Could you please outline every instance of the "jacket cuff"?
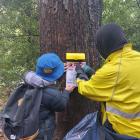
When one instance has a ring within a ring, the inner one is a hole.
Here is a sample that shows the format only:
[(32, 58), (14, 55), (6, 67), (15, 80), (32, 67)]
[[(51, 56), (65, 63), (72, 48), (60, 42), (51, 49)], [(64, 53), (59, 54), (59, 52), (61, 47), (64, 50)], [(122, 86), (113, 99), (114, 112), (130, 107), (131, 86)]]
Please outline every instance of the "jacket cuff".
[(85, 80), (77, 78), (76, 83), (77, 81), (77, 86), (80, 82), (84, 81), (85, 81)]

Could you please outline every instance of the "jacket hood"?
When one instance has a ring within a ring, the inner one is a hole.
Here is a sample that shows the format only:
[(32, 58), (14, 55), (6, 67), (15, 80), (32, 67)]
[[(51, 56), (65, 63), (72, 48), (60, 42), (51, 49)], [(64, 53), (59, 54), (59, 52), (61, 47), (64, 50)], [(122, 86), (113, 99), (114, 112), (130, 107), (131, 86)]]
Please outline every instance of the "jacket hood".
[(126, 40), (125, 35), (121, 27), (113, 23), (109, 24), (103, 26), (97, 31), (96, 38), (96, 46), (99, 52), (102, 56), (102, 57), (106, 59), (108, 56), (109, 55), (113, 52), (122, 48), (123, 48), (123, 45), (127, 43), (127, 38)]
[(34, 72), (32, 71), (30, 71), (24, 74), (24, 81), (28, 84), (34, 87), (44, 87), (57, 83), (55, 82), (50, 82), (46, 80), (43, 79)]

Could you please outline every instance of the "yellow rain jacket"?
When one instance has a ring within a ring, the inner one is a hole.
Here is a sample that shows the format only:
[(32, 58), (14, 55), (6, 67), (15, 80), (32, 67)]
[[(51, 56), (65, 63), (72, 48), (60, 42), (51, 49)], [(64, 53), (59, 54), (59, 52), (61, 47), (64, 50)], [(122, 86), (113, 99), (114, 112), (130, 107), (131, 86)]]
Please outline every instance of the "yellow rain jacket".
[(104, 114), (112, 125), (113, 128), (117, 133), (135, 137), (140, 138), (140, 53), (136, 51), (132, 50), (132, 45), (130, 44), (125, 44), (122, 50), (119, 50), (109, 55), (105, 62), (105, 63), (101, 69), (100, 69), (93, 75), (89, 81), (77, 80), (79, 93), (84, 96), (88, 98), (93, 100), (106, 102), (106, 111)]

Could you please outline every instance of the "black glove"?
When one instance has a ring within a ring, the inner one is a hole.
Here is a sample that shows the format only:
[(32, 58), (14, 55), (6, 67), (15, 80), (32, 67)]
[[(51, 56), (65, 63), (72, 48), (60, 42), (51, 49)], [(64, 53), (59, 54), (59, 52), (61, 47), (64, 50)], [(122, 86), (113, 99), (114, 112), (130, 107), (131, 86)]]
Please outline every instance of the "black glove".
[(76, 79), (77, 78), (84, 80), (88, 80), (88, 77), (84, 72), (79, 63), (78, 65), (77, 63), (76, 68), (77, 69), (75, 69), (77, 73)]

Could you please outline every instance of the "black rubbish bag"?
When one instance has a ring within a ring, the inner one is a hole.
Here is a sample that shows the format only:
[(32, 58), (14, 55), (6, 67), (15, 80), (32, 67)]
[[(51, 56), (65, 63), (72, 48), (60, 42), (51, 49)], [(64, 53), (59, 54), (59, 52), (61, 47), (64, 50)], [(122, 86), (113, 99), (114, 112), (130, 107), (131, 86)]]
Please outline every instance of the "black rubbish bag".
[(100, 118), (99, 120), (100, 116), (100, 113), (98, 112), (93, 112), (95, 113), (91, 113), (85, 116), (74, 128), (69, 131), (63, 139), (64, 140), (140, 140), (140, 139), (124, 135), (123, 135), (116, 133), (113, 129), (108, 127), (108, 124), (104, 123), (107, 125), (101, 125)]
[(74, 128), (69, 131), (63, 139), (64, 140), (105, 140), (105, 136), (103, 128), (100, 123), (99, 120), (99, 113), (97, 112), (93, 112), (95, 113), (91, 113), (85, 116)]

